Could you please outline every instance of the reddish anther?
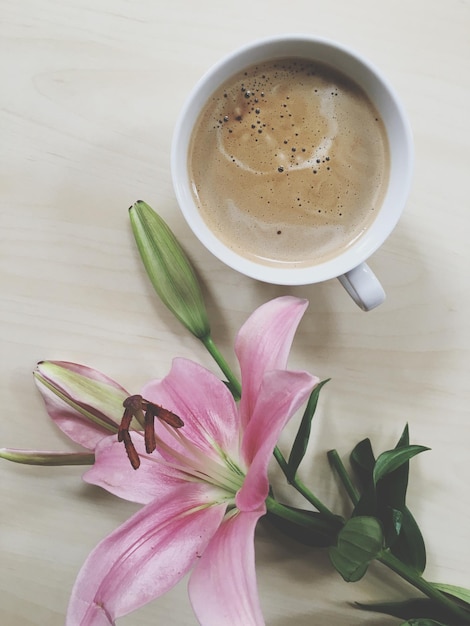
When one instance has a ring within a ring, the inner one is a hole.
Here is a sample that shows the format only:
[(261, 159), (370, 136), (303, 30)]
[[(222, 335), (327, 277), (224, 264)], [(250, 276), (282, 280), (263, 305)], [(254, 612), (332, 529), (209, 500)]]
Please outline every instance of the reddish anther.
[(152, 411), (155, 411), (155, 414), (158, 418), (174, 428), (181, 428), (184, 424), (183, 420), (177, 415), (169, 411), (158, 405), (147, 402), (152, 407)]
[(134, 469), (138, 469), (140, 466), (140, 459), (136, 449), (131, 439), (130, 433), (127, 431), (123, 431), (121, 437), (120, 441), (124, 442), (125, 449), (131, 464)]
[(150, 455), (156, 448), (156, 440), (154, 424), (156, 417), (174, 428), (181, 428), (184, 424), (180, 417), (158, 405), (152, 403), (144, 399), (139, 395), (134, 395), (127, 398), (123, 401), (124, 411), (123, 416), (118, 431), (118, 441), (123, 442), (132, 467), (137, 470), (140, 465), (140, 459), (129, 432), (133, 417), (144, 412), (144, 436), (146, 451)]
[(155, 430), (154, 426), (155, 414), (152, 410), (150, 406), (147, 406), (145, 413), (144, 436), (145, 441), (146, 451), (149, 454), (155, 450), (156, 446)]

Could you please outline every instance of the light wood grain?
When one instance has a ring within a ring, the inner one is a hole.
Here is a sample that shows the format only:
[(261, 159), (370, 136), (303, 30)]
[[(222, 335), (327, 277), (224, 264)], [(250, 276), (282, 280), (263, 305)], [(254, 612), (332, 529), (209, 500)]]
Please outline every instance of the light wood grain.
[[(470, 369), (469, 210), (468, 200), (470, 116), (469, 51), (470, 4), (463, 0), (329, 1), (308, 0), (222, 3), (211, 0), (139, 0), (0, 0), (0, 245), (1, 393), (0, 446), (72, 449), (48, 418), (30, 375), (37, 360), (57, 357), (96, 366), (136, 393), (149, 378), (165, 375), (174, 356), (185, 356), (214, 367), (208, 356), (157, 300), (142, 270), (129, 228), (127, 209), (138, 197), (146, 200), (168, 221), (198, 268), (205, 291), (216, 340), (234, 366), (232, 344), (236, 331), (253, 309), (272, 297), (288, 292), (311, 300), (292, 351), (290, 364), (333, 379), (323, 394), (303, 475), (332, 507), (345, 507), (326, 463), (325, 452), (335, 446), (344, 458), (357, 441), (369, 435), (378, 451), (393, 445), (407, 421), (413, 442), (429, 445), (433, 450), (415, 459), (409, 493), (410, 505), (423, 529), (429, 547), (428, 579), (469, 586), (470, 495), (468, 491), (470, 422), (468, 373)], [(257, 37), (284, 32), (313, 32), (349, 44), (381, 67), (402, 97), (410, 116), (416, 141), (416, 168), (411, 196), (399, 226), (370, 262), (387, 290), (387, 302), (369, 315), (357, 310), (337, 282), (288, 289), (262, 284), (233, 273), (204, 250), (188, 229), (176, 206), (169, 170), (169, 154), (173, 125), (187, 92), (203, 72), (222, 55)], [(62, 626), (69, 594), (82, 561), (95, 544), (136, 509), (80, 481), (81, 468), (40, 469), (0, 463), (0, 624), (7, 626)], [(356, 611), (349, 602), (397, 599), (407, 588), (378, 566), (361, 583), (346, 586), (332, 570), (324, 553), (305, 550), (260, 526), (256, 545), (260, 595), (268, 625), (392, 626), (396, 620)], [(195, 624), (184, 581), (168, 594), (119, 624)]]

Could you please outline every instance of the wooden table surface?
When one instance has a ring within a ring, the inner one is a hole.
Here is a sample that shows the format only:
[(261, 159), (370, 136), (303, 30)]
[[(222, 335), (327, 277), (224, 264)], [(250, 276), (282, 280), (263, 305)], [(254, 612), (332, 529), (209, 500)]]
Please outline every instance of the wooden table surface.
[[(216, 341), (234, 367), (233, 342), (237, 330), (253, 309), (271, 298), (286, 293), (308, 298), (311, 303), (296, 337), (289, 364), (332, 380), (323, 392), (303, 477), (327, 503), (341, 512), (345, 506), (326, 462), (325, 452), (335, 446), (344, 458), (358, 440), (370, 436), (377, 451), (393, 447), (407, 421), (413, 441), (433, 448), (413, 460), (408, 503), (422, 527), (428, 546), (427, 579), (469, 587), (470, 494), (468, 489), (470, 422), (469, 158), (470, 118), (469, 50), (470, 4), (467, 0), (329, 1), (307, 0), (222, 3), (211, 0), (138, 0), (0, 0), (0, 208), (1, 392), (0, 447), (73, 449), (48, 417), (30, 374), (40, 359), (65, 359), (97, 367), (136, 393), (149, 378), (164, 376), (178, 354), (215, 367), (198, 342), (176, 321), (155, 296), (143, 270), (131, 234), (127, 210), (136, 199), (144, 199), (165, 218), (191, 256), (201, 277)], [(353, 47), (381, 67), (402, 98), (411, 120), (416, 144), (416, 164), (411, 195), (398, 228), (369, 262), (387, 290), (387, 302), (367, 315), (355, 307), (337, 281), (293, 289), (266, 285), (234, 273), (209, 254), (190, 232), (176, 204), (168, 165), (173, 125), (187, 93), (201, 74), (224, 54), (259, 37), (284, 32), (310, 33), (329, 37)], [(0, 462), (0, 624), (7, 626), (62, 626), (71, 587), (85, 557), (97, 542), (138, 508), (81, 481), (82, 468), (36, 468)], [(281, 540), (261, 525), (256, 540), (257, 568), (261, 600), (267, 624), (274, 626), (325, 624), (342, 626), (398, 624), (398, 620), (356, 611), (350, 602), (398, 599), (410, 589), (378, 565), (359, 583), (346, 585), (331, 568), (326, 554)], [(118, 622), (123, 625), (196, 625), (183, 582), (164, 597)]]

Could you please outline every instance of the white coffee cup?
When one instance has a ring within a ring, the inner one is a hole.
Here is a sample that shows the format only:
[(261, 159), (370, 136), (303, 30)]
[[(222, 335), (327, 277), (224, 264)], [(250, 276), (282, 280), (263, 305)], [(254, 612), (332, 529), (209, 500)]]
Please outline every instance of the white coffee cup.
[[(365, 262), (383, 243), (395, 227), (404, 208), (411, 184), (413, 164), (413, 145), (411, 129), (404, 109), (393, 89), (378, 69), (357, 53), (338, 43), (319, 37), (293, 34), (273, 37), (257, 41), (232, 53), (213, 66), (199, 81), (189, 95), (177, 121), (172, 144), (171, 165), (174, 189), (181, 210), (190, 228), (207, 249), (227, 265), (244, 274), (260, 281), (282, 285), (306, 285), (337, 278), (356, 303), (365, 311), (373, 309), (384, 301), (385, 293), (378, 279)], [(188, 165), (188, 154), (193, 129), (210, 95), (229, 78), (238, 72), (257, 63), (285, 57), (300, 57), (327, 64), (349, 77), (363, 89), (378, 111), (384, 123), (388, 139), (390, 156), (390, 170), (388, 186), (382, 203), (373, 222), (358, 240), (331, 259), (309, 266), (295, 267), (269, 266), (242, 256), (224, 244), (207, 225), (200, 213), (194, 199)]]

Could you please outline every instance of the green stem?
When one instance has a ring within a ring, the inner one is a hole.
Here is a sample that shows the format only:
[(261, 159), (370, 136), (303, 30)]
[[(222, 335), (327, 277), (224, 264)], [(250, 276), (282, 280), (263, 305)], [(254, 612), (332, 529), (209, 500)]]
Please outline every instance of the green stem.
[(62, 452), (40, 451), (34, 451), (11, 449), (2, 448), (0, 451), (0, 457), (10, 461), (22, 464), (44, 466), (60, 466), (83, 465), (92, 465), (96, 459), (94, 453), (74, 453)]
[(215, 344), (210, 335), (206, 337), (201, 338), (202, 343), (214, 359), (227, 379), (233, 390), (241, 397), (241, 384), (233, 373), (229, 365)]
[[(306, 512), (288, 507), (280, 503), (274, 498), (271, 495), (266, 500), (266, 506), (268, 511), (282, 518), (290, 521), (298, 525), (312, 530), (317, 531), (319, 525), (318, 521)], [(337, 517), (334, 521), (338, 522)], [(323, 530), (323, 525), (320, 526)]]
[(461, 608), (447, 596), (427, 581), (420, 575), (404, 564), (396, 557), (388, 551), (384, 551), (377, 560), (382, 563), (439, 605), (456, 618), (462, 625), (466, 624), (470, 624), (470, 616), (468, 612)]
[(297, 477), (291, 478), (287, 462), (277, 446), (274, 450), (274, 455), (280, 467), (289, 483), (310, 503), (320, 512), (330, 518), (337, 520), (337, 516), (324, 505)]
[(327, 454), (329, 460), (333, 466), (337, 473), (340, 479), (354, 506), (358, 503), (360, 496), (357, 490), (353, 484), (349, 475), (337, 451), (335, 450), (330, 450)]

